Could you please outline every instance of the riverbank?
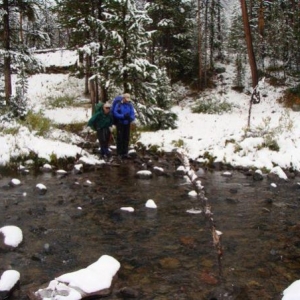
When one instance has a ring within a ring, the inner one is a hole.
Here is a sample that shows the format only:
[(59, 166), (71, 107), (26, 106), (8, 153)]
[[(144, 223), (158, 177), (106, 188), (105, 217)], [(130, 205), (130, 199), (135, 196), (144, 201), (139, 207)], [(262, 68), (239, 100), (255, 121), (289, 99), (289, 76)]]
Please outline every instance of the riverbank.
[[(134, 141), (132, 146), (152, 151), (165, 152), (170, 152), (175, 148), (183, 149), (191, 160), (207, 165), (219, 165), (258, 170), (267, 173), (277, 166), (287, 171), (300, 172), (300, 125), (298, 121), (300, 112), (285, 107), (278, 101), (283, 95), (283, 87), (274, 87), (266, 80), (260, 83), (261, 103), (252, 106), (251, 115), (249, 115), (250, 101), (250, 89), (240, 93), (232, 89), (232, 78), (234, 78), (234, 67), (230, 63), (226, 65), (220, 65), (225, 71), (221, 76), (217, 76), (215, 80), (215, 88), (198, 94), (180, 85), (173, 85), (172, 97), (175, 103), (171, 110), (178, 116), (177, 129), (162, 130), (151, 132), (140, 131)], [(91, 115), (91, 107), (90, 100), (83, 95), (84, 80), (65, 74), (37, 74), (29, 77), (28, 96), (29, 105), (33, 112), (40, 118), (46, 118), (50, 123), (49, 127), (43, 130), (45, 124), (44, 119), (34, 120), (35, 124), (7, 122), (1, 122), (0, 139), (1, 146), (0, 161), (0, 166), (12, 166), (34, 159), (40, 163), (53, 163), (60, 161), (76, 161), (81, 157), (98, 164), (98, 158), (80, 146), (86, 143), (88, 133), (87, 122)], [(72, 132), (74, 126), (80, 135)], [(59, 57), (64, 54), (60, 50)], [(65, 57), (61, 62), (69, 60)], [(199, 113), (199, 107), (204, 108)], [(51, 59), (47, 56), (47, 62)]]

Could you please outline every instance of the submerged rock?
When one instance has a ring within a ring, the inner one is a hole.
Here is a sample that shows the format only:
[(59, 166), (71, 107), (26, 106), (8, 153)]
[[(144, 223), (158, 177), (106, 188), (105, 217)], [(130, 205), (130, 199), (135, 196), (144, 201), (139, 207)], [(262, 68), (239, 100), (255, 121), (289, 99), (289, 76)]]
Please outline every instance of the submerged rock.
[(130, 298), (130, 299), (134, 298), (138, 298), (139, 296), (139, 292), (133, 289), (128, 287), (123, 287), (125, 288), (121, 288), (118, 292), (117, 290), (117, 296), (123, 299), (127, 299)]

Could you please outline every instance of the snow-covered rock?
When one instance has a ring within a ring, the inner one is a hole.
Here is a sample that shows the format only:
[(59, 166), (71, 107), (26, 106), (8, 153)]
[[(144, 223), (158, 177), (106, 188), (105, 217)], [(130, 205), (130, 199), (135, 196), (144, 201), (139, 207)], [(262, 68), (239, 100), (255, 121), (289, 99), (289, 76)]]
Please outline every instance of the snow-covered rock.
[(47, 190), (47, 188), (44, 184), (40, 183), (39, 182), (36, 186), (36, 189), (40, 195), (42, 195), (46, 194)]
[(287, 288), (283, 291), (283, 296), (282, 300), (299, 300), (300, 298), (300, 280), (296, 280), (298, 281), (295, 281)]
[(6, 270), (8, 271), (4, 271), (0, 279), (0, 297), (1, 299), (5, 299), (9, 298), (10, 293), (15, 286), (16, 286), (19, 281), (20, 277), (20, 273), (18, 271), (14, 270)]
[(164, 169), (160, 167), (156, 166), (154, 166), (153, 169), (153, 173), (157, 175), (158, 176), (164, 175), (165, 173)]
[(121, 210), (130, 212), (134, 212), (134, 208), (132, 207), (121, 207)]
[(136, 177), (140, 179), (149, 179), (153, 177), (151, 176), (153, 176), (151, 171), (147, 170), (141, 170), (136, 173)]
[(52, 170), (52, 166), (49, 164), (44, 164), (41, 168), (42, 171), (47, 172), (51, 172)]
[(155, 200), (150, 199), (148, 200), (147, 201), (145, 205), (147, 208), (155, 208), (153, 209), (157, 208), (157, 206), (154, 201)]
[(22, 231), (19, 227), (11, 225), (9, 226), (5, 226), (1, 228), (0, 229), (0, 234), (1, 232), (4, 236), (4, 243), (9, 246), (16, 247), (21, 243), (23, 239), (23, 235)]
[(197, 192), (194, 190), (191, 191), (187, 194), (191, 197), (197, 197)]
[(58, 175), (62, 175), (63, 176), (68, 174), (68, 172), (62, 169), (60, 169), (56, 171), (57, 176)]
[(272, 174), (276, 175), (280, 178), (286, 180), (288, 180), (288, 178), (284, 171), (283, 171), (281, 167), (277, 166), (275, 167), (270, 170), (270, 174)]
[(178, 176), (184, 176), (187, 172), (186, 168), (184, 166), (180, 166), (176, 169), (175, 174)]
[(85, 268), (69, 273), (64, 274), (52, 280), (46, 288), (42, 288), (30, 294), (29, 297), (34, 300), (41, 299), (46, 300), (50, 299), (63, 300), (79, 300), (85, 297), (101, 295), (101, 291), (104, 291), (110, 288), (114, 277), (120, 268), (120, 264), (114, 257), (107, 255), (102, 255), (97, 261)]
[(14, 178), (10, 180), (9, 185), (13, 187), (21, 185), (21, 181), (19, 179), (15, 178)]

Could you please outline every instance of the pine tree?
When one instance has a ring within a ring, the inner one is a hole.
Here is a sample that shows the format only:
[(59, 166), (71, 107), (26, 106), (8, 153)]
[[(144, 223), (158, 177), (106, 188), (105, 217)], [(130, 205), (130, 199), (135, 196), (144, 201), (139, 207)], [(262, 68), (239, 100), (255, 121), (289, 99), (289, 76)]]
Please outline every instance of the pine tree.
[(172, 81), (176, 81), (184, 79), (187, 75), (190, 76), (191, 71), (193, 68), (194, 58), (191, 52), (193, 44), (193, 28), (195, 13), (192, 1), (172, 0), (158, 0), (154, 1), (147, 1), (146, 8), (149, 15), (154, 21), (148, 25), (149, 30), (155, 31), (152, 37), (152, 43), (150, 49), (151, 61), (160, 67), (166, 67), (168, 75)]
[(162, 98), (162, 89), (169, 89), (163, 86), (164, 83), (170, 85), (168, 80), (157, 81), (161, 75), (158, 67), (149, 61), (148, 56), (148, 46), (150, 42), (151, 33), (146, 30), (146, 26), (150, 24), (152, 20), (145, 11), (136, 8), (135, 0), (118, 0), (100, 1), (97, 6), (92, 5), (91, 1), (83, 1), (75, 4), (76, 9), (70, 4), (74, 2), (67, 0), (57, 0), (56, 2), (60, 5), (59, 12), (63, 21), (63, 25), (70, 30), (72, 29), (71, 46), (75, 44), (81, 46), (78, 48), (81, 59), (85, 64), (83, 71), (86, 77), (86, 90), (88, 86), (88, 80), (93, 82), (93, 95), (96, 94), (96, 103), (98, 99), (98, 89), (102, 101), (106, 101), (113, 98), (117, 93), (128, 92), (132, 94), (134, 99), (146, 105), (164, 105), (168, 100)]
[[(3, 66), (1, 63), (0, 65), (3, 70), (4, 76), (4, 84), (5, 86), (4, 91), (5, 105), (12, 109), (15, 116), (19, 116), (24, 114), (26, 101), (25, 90), (26, 92), (26, 78), (25, 71), (29, 71), (39, 65), (33, 58), (29, 49), (24, 43), (23, 21), (25, 17), (30, 21), (34, 19), (35, 14), (34, 12), (37, 5), (36, 1), (27, 1), (23, 0), (15, 1), (5, 0), (0, 2), (0, 9), (2, 9), (3, 14), (0, 15), (0, 28), (3, 29), (4, 40), (0, 42), (0, 47), (1, 59), (3, 59)], [(12, 90), (11, 76), (12, 76), (12, 64), (22, 79), (17, 81), (16, 87), (16, 91)], [(13, 109), (19, 106), (20, 102), (22, 102), (22, 107), (21, 111)]]

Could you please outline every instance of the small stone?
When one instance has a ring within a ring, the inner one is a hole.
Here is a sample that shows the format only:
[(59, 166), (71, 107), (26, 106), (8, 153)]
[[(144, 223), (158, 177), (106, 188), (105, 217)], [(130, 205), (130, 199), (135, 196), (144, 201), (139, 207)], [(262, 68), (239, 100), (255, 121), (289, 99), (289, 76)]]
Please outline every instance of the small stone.
[(21, 181), (19, 179), (13, 178), (9, 183), (10, 186), (13, 187), (21, 185)]
[(167, 257), (167, 258), (160, 259), (159, 264), (160, 262), (161, 267), (165, 269), (175, 269), (180, 267), (180, 263), (178, 259), (174, 258)]
[(133, 289), (128, 287), (123, 287), (125, 288), (120, 289), (117, 293), (118, 296), (123, 299), (127, 299), (130, 298), (130, 299), (134, 298), (138, 298), (139, 296), (139, 292)]
[(232, 177), (232, 173), (228, 171), (225, 172), (224, 173), (223, 171), (222, 176), (227, 177)]
[(138, 171), (136, 174), (136, 176), (140, 179), (148, 179), (152, 178), (152, 172), (148, 170), (140, 170), (142, 171)]
[(40, 183), (36, 185), (36, 188), (39, 194), (42, 195), (46, 194), (47, 190), (46, 186), (44, 184)]
[(164, 169), (156, 166), (153, 168), (153, 173), (157, 175), (157, 176), (161, 176), (165, 174)]
[(263, 180), (263, 176), (261, 172), (259, 172), (257, 171), (253, 173), (253, 180), (255, 181), (259, 181)]

